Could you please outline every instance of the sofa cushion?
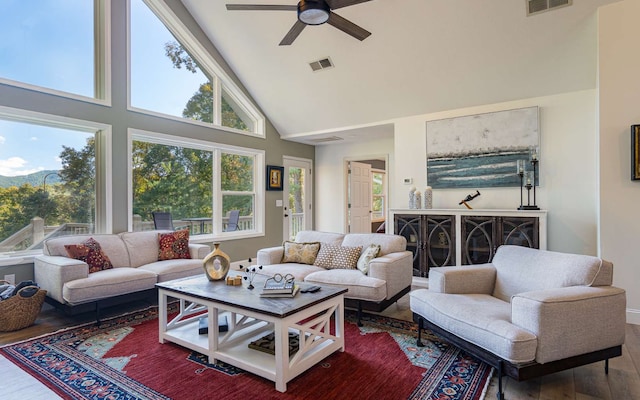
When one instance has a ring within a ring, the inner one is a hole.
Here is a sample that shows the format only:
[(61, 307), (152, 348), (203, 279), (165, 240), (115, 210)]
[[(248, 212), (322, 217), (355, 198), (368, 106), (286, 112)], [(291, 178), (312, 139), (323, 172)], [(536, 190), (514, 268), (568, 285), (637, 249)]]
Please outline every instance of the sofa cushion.
[(295, 242), (285, 241), (283, 245), (284, 250), (283, 254), (282, 263), (287, 263), (314, 264), (317, 255), (320, 248), (320, 242)]
[(277, 273), (278, 273), (284, 276), (288, 274), (293, 275), (296, 281), (303, 281), (306, 276), (312, 273), (320, 271), (324, 271), (324, 268), (312, 265), (292, 263), (286, 263), (282, 264), (278, 264), (264, 265), (262, 269), (257, 272), (260, 274), (269, 277), (273, 277)]
[(154, 288), (157, 281), (157, 277), (155, 273), (135, 268), (122, 267), (100, 271), (92, 274), (89, 274), (87, 278), (78, 279), (65, 283), (62, 290), (64, 300), (72, 305), (79, 304), (111, 297)]
[(189, 230), (187, 229), (177, 231), (168, 233), (159, 233), (158, 236), (159, 243), (158, 258), (159, 261), (165, 260), (182, 259), (192, 259), (189, 250)]
[(64, 246), (77, 244), (92, 238), (99, 243), (103, 252), (108, 255), (111, 262), (115, 268), (122, 267), (126, 267), (130, 266), (129, 253), (123, 241), (118, 235), (106, 234), (99, 234), (95, 235), (83, 235), (63, 236), (45, 240), (43, 247), (43, 255), (70, 257), (69, 256)]
[(599, 258), (591, 256), (554, 252), (527, 248), (520, 246), (505, 245), (499, 247), (492, 261), (497, 271), (493, 296), (505, 301), (509, 301), (513, 295), (523, 292), (582, 285), (589, 286), (598, 281), (597, 278), (603, 266), (603, 261)]
[(296, 236), (295, 241), (300, 243), (307, 242), (317, 242), (340, 245), (342, 242), (345, 234), (338, 233), (315, 231), (299, 231)]
[(325, 243), (321, 245), (314, 263), (314, 265), (328, 269), (355, 269), (362, 250), (360, 246), (355, 247), (339, 246)]
[(392, 253), (406, 251), (406, 240), (403, 236), (390, 234), (383, 234), (373, 233), (369, 234), (353, 233), (345, 235), (342, 245), (345, 246), (361, 246), (366, 249), (369, 245), (374, 244), (380, 245), (380, 251), (378, 257)]
[(79, 244), (72, 244), (64, 245), (69, 257), (85, 262), (89, 268), (89, 273), (92, 273), (113, 268), (113, 266), (108, 256), (103, 252), (99, 243), (92, 238), (90, 238)]
[(137, 268), (155, 273), (157, 276), (157, 282), (162, 282), (200, 274), (204, 274), (203, 263), (203, 259), (175, 259), (171, 260), (163, 260), (143, 265)]
[(304, 279), (305, 282), (347, 288), (348, 292), (344, 296), (349, 298), (367, 300), (376, 302), (384, 300), (387, 296), (386, 283), (384, 280), (370, 277), (363, 274), (357, 269), (335, 269), (331, 270), (324, 270), (308, 274)]
[(357, 262), (357, 269), (361, 271), (362, 273), (367, 274), (369, 269), (369, 265), (372, 259), (376, 258), (380, 251), (380, 245), (376, 244), (372, 244), (363, 250), (361, 255)]
[(164, 230), (160, 231), (156, 230), (154, 231), (132, 232), (126, 232), (119, 234), (129, 252), (131, 261), (131, 267), (136, 267), (158, 261), (159, 244), (158, 233), (170, 233), (171, 231)]
[(536, 356), (537, 344), (537, 337), (530, 332), (511, 323), (511, 304), (486, 294), (448, 294), (432, 292), (427, 289), (420, 289), (410, 292), (410, 306), (412, 311), (420, 315), (429, 321), (469, 342), (489, 351), (513, 363), (526, 363), (534, 360)]

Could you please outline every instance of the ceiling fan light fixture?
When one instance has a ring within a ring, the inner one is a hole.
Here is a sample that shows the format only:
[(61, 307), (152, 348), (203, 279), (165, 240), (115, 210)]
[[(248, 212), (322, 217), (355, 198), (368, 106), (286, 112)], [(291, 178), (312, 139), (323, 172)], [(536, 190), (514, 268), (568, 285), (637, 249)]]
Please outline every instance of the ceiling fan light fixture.
[(301, 0), (298, 4), (298, 19), (303, 23), (309, 25), (320, 25), (328, 21), (330, 13), (330, 7), (323, 1)]

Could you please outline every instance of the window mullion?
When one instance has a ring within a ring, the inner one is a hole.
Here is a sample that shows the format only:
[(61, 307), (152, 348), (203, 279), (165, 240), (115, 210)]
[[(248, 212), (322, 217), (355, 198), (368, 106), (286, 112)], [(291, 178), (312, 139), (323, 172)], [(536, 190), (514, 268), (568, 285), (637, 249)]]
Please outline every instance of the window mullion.
[(214, 125), (222, 126), (222, 106), (221, 108), (222, 100), (222, 86), (221, 81), (216, 75), (212, 76), (213, 94), (213, 100), (214, 104), (213, 109), (213, 121)]

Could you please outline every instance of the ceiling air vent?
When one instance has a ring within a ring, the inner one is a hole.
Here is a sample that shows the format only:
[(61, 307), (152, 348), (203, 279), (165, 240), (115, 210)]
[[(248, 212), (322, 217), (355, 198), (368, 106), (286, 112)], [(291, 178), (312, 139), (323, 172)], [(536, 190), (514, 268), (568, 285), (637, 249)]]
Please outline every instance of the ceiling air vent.
[(311, 139), (308, 141), (315, 143), (323, 143), (335, 141), (343, 140), (343, 138), (335, 136), (330, 136), (332, 137), (321, 138)]
[(316, 61), (310, 62), (309, 64), (311, 68), (314, 72), (334, 67), (334, 66), (331, 60), (327, 57)]
[(525, 0), (527, 5), (527, 14), (528, 16), (551, 10), (557, 8), (568, 6), (572, 5), (572, 0)]

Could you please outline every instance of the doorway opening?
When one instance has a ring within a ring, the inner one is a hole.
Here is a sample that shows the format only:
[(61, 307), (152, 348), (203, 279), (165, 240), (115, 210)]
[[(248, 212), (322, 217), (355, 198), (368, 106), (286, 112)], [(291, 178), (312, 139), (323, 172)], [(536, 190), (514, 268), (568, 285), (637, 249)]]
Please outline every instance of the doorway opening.
[(352, 233), (366, 233), (385, 232), (385, 223), (388, 213), (387, 155), (382, 156), (373, 156), (347, 160), (345, 165), (346, 170), (347, 182), (345, 215), (346, 231)]

